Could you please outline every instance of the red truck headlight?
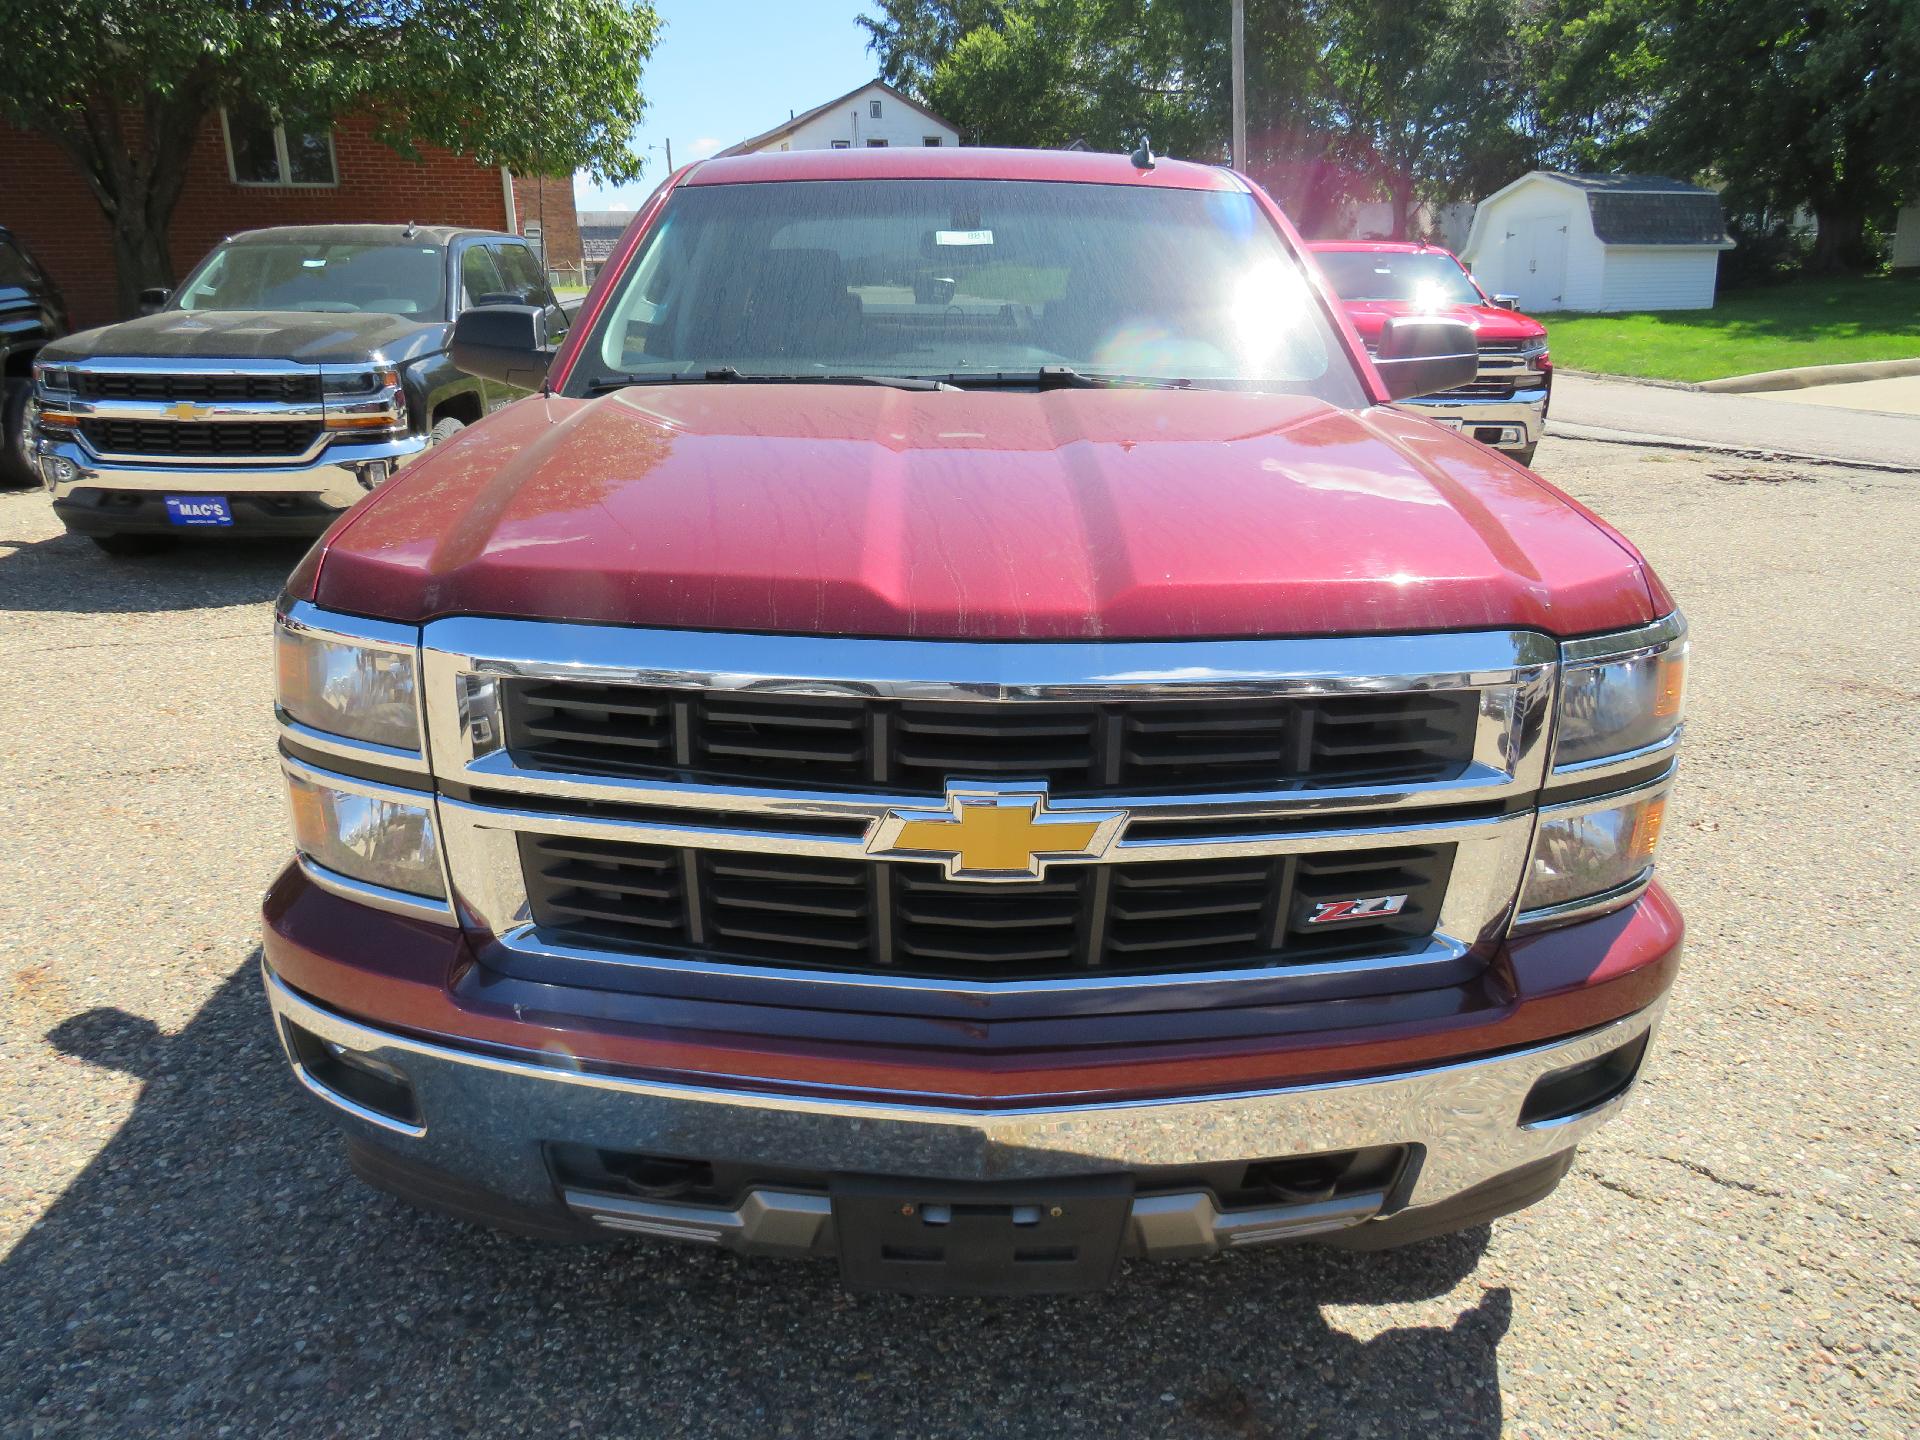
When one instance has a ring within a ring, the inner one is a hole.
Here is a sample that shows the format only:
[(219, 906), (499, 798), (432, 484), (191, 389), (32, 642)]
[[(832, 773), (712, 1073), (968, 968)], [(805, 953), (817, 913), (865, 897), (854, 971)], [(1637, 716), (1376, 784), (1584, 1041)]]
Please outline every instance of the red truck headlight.
[[(392, 634), (348, 634), (323, 628), (325, 620), (298, 607), (276, 615), (276, 662), (280, 716), (321, 733), (416, 756), (421, 749), (415, 633), (406, 627), (386, 627)], [(356, 620), (355, 629), (365, 633), (373, 627)]]
[[(1683, 726), (1688, 639), (1684, 620), (1677, 612), (1647, 627), (1563, 644), (1550, 780), (1537, 823), (1514, 928), (1524, 930), (1586, 918), (1631, 903), (1650, 881)], [(1578, 798), (1555, 800), (1555, 791)]]
[(296, 848), (305, 860), (337, 875), (402, 894), (432, 899), (445, 899), (446, 888), (440, 860), (431, 796), (316, 771), (290, 761), (285, 763)]

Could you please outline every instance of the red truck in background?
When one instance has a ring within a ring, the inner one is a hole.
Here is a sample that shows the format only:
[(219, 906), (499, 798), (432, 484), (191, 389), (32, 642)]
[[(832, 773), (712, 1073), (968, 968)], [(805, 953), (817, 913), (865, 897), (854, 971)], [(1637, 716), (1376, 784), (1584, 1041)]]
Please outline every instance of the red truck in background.
[(1411, 316), (1442, 316), (1463, 321), (1474, 330), (1479, 365), (1470, 382), (1432, 395), (1410, 397), (1402, 403), (1530, 465), (1543, 430), (1551, 398), (1552, 364), (1545, 326), (1520, 312), (1513, 297), (1488, 295), (1452, 252), (1420, 242), (1316, 241), (1310, 247), (1329, 283), (1342, 300), (1352, 325), (1372, 352), (1388, 319)]
[(1129, 1256), (1175, 1258), (1303, 1238), (1371, 1249), (1476, 1225), (1545, 1197), (1633, 1087), (1679, 964), (1683, 925), (1652, 869), (1680, 737), (1686, 630), (1672, 598), (1626, 539), (1531, 473), (1389, 402), (1462, 384), (1475, 365), (1471, 332), (1452, 320), (1387, 319), (1371, 365), (1288, 223), (1259, 187), (1222, 168), (1085, 153), (879, 150), (740, 156), (686, 167), (647, 202), (557, 349), (537, 307), (485, 306), (459, 318), (453, 354), (470, 373), (536, 390), (429, 453), (339, 521), (292, 574), (277, 614), (278, 726), (297, 854), (265, 899), (264, 986), (293, 1074), (341, 1126), (361, 1178), (431, 1209), (543, 1238), (662, 1236), (754, 1254), (832, 1259), (852, 1287), (986, 1293), (1095, 1289)]

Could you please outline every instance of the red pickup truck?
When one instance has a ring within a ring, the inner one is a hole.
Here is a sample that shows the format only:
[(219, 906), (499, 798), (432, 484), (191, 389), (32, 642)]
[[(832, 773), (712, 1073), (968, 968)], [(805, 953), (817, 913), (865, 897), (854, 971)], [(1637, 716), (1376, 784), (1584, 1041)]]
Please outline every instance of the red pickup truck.
[(1633, 1086), (1679, 961), (1683, 926), (1652, 868), (1680, 736), (1686, 631), (1672, 599), (1626, 539), (1521, 466), (1388, 403), (1471, 373), (1472, 337), (1453, 321), (1390, 320), (1373, 364), (1269, 197), (1230, 170), (1135, 157), (962, 149), (792, 153), (705, 161), (678, 172), (645, 205), (557, 350), (538, 308), (486, 306), (459, 320), (453, 351), (470, 372), (535, 390), (422, 458), (340, 520), (292, 574), (277, 614), (278, 730), (298, 853), (265, 899), (264, 986), (294, 1075), (342, 1126), (359, 1176), (427, 1207), (538, 1237), (662, 1236), (757, 1254), (835, 1259), (850, 1286), (917, 1291), (1063, 1291), (1107, 1284), (1122, 1256), (1180, 1257), (1306, 1237), (1353, 1247), (1391, 1246), (1478, 1224), (1544, 1197)]
[(1329, 283), (1344, 302), (1349, 320), (1370, 350), (1377, 345), (1387, 319), (1406, 316), (1443, 316), (1464, 321), (1473, 330), (1478, 358), (1477, 372), (1464, 384), (1436, 394), (1411, 397), (1402, 403), (1530, 465), (1543, 430), (1551, 399), (1552, 365), (1546, 329), (1539, 321), (1518, 312), (1514, 297), (1488, 295), (1452, 252), (1420, 242), (1330, 241), (1310, 245)]

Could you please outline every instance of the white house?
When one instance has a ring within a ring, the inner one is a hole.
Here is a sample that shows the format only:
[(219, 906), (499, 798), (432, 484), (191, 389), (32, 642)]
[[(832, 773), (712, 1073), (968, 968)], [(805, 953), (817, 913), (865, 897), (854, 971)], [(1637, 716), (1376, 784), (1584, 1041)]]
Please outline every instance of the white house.
[(787, 122), (718, 152), (720, 156), (827, 148), (936, 147), (956, 146), (960, 136), (954, 125), (877, 79), (805, 112), (792, 115)]
[(1525, 311), (1625, 311), (1709, 308), (1714, 304), (1719, 252), (1732, 248), (1716, 193), (1669, 178), (1621, 174), (1599, 175), (1533, 171), (1479, 202), (1462, 256), (1487, 291), (1516, 295)]

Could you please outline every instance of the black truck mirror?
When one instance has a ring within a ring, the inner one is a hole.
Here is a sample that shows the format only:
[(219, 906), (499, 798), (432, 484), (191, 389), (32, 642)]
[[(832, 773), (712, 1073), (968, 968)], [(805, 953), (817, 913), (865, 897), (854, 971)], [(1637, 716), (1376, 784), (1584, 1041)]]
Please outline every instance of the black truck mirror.
[(546, 311), (542, 307), (514, 304), (492, 304), (466, 310), (456, 318), (451, 345), (451, 358), (459, 370), (478, 377), (496, 380), (518, 389), (531, 390), (540, 388), (553, 357), (548, 338)]
[(1478, 358), (1473, 328), (1463, 321), (1412, 317), (1393, 317), (1384, 323), (1374, 362), (1386, 386), (1390, 399), (1396, 400), (1438, 393), (1471, 383), (1477, 376)]

